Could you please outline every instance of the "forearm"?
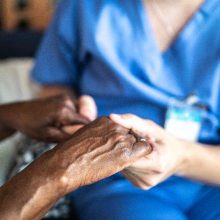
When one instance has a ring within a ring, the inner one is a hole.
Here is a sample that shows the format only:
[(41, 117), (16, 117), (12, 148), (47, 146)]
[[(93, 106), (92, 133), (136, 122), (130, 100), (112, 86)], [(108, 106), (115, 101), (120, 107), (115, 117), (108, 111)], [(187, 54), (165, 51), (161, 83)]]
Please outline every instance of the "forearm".
[(0, 141), (8, 137), (17, 131), (15, 130), (17, 129), (12, 128), (11, 125), (10, 121), (12, 120), (11, 109), (11, 105), (3, 105), (1, 106), (0, 107)]
[(65, 188), (62, 182), (60, 177), (61, 177), (59, 169), (55, 171), (51, 162), (50, 153), (45, 153), (26, 168), (22, 171), (0, 188), (0, 219), (10, 220), (13, 219), (28, 219), (41, 219), (50, 209), (55, 203), (59, 199), (65, 194)]
[(220, 174), (219, 176), (220, 170), (220, 146), (215, 146), (205, 145), (197, 143), (193, 143), (181, 140), (181, 144), (183, 148), (184, 148), (186, 153), (185, 154), (181, 168), (178, 172), (178, 175), (195, 180), (201, 182), (209, 184), (216, 185), (220, 186)]
[(61, 94), (65, 94), (69, 95), (72, 99), (76, 99), (76, 95), (73, 90), (66, 86), (56, 85), (45, 85), (47, 86), (43, 86), (40, 91), (40, 97), (44, 97), (43, 98), (57, 95)]
[(6, 125), (0, 125), (0, 141), (1, 141), (6, 138), (10, 136), (16, 132), (16, 130), (10, 128), (5, 126)]

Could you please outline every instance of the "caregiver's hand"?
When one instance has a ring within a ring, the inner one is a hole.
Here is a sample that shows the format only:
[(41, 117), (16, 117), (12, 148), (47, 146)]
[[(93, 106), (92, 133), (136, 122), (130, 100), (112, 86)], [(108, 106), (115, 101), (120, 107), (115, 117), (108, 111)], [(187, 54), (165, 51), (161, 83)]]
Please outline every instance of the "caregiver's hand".
[(149, 120), (145, 120), (138, 117), (134, 115), (130, 114), (121, 115), (111, 114), (110, 119), (115, 122), (126, 128), (131, 129), (139, 133), (145, 137), (147, 142), (153, 147), (153, 151), (148, 155), (142, 158), (122, 171), (123, 175), (135, 186), (139, 187), (143, 189), (148, 189), (156, 185), (170, 176), (174, 174), (177, 174), (181, 171), (187, 151), (182, 143), (184, 141), (176, 138), (171, 135), (162, 128), (153, 122)]

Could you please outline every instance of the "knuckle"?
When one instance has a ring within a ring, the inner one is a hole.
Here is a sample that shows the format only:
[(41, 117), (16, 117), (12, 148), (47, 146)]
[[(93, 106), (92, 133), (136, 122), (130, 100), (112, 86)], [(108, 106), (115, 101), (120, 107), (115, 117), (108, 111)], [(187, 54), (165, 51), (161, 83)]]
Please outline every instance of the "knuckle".
[(117, 132), (113, 131), (110, 135), (113, 140), (118, 141), (123, 141), (123, 138), (121, 134)]
[(112, 142), (116, 144), (114, 145), (117, 147), (123, 148), (122, 147), (128, 146), (128, 140), (126, 140), (125, 135), (119, 133), (115, 131), (111, 132), (110, 133), (108, 136), (108, 139), (111, 139)]
[(115, 131), (114, 131), (110, 134), (110, 138), (115, 142), (117, 146), (121, 147), (125, 147), (125, 146), (127, 147), (131, 145), (129, 139), (127, 139), (125, 135), (122, 134)]
[(48, 128), (47, 128), (43, 134), (42, 137), (43, 137), (45, 141), (49, 141), (55, 139), (56, 139), (58, 134), (55, 133), (52, 129)]
[(122, 142), (118, 142), (117, 144), (116, 142), (114, 149), (115, 147), (116, 152), (117, 150), (121, 156), (122, 157), (125, 159), (129, 159), (131, 156), (131, 148), (127, 145), (126, 145)]
[(70, 112), (71, 112), (67, 107), (60, 105), (59, 110), (58, 110), (60, 114), (60, 115), (64, 115), (69, 113)]
[(99, 123), (104, 126), (108, 127), (109, 131), (116, 132), (121, 132), (121, 131), (126, 128), (124, 128), (120, 125), (112, 121), (109, 117), (105, 116), (101, 116), (96, 119), (97, 123)]
[(111, 125), (110, 123), (111, 129), (115, 132), (116, 132), (120, 134), (125, 130), (129, 130), (127, 129), (122, 127), (121, 125), (117, 124), (116, 123), (111, 121)]
[(111, 120), (106, 116), (101, 116), (96, 119), (99, 123), (105, 123), (109, 120)]
[(125, 167), (127, 167), (127, 163), (129, 163), (131, 155), (130, 149), (129, 148), (124, 146), (120, 146), (120, 144), (117, 144), (117, 147), (116, 145), (114, 150), (117, 152), (118, 158), (120, 158), (120, 162), (124, 164), (122, 165)]
[(75, 110), (76, 108), (77, 105), (78, 107), (77, 101), (73, 101), (69, 95), (64, 95), (64, 100), (63, 101), (64, 105), (71, 107), (70, 108)]
[(121, 125), (114, 123), (114, 128), (116, 131), (120, 131), (124, 129), (126, 129), (121, 126)]
[(70, 100), (69, 94), (68, 96), (66, 93), (62, 93), (61, 95), (60, 93), (59, 99), (65, 103), (65, 102)]
[(122, 155), (125, 155), (123, 156), (127, 158), (128, 157), (130, 157), (131, 153), (130, 149), (127, 147), (123, 145), (124, 146), (120, 148)]

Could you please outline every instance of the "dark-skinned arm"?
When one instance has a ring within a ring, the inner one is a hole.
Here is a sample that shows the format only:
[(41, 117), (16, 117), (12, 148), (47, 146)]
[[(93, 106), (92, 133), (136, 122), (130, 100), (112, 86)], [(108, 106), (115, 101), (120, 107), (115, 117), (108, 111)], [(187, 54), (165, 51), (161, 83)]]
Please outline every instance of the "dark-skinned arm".
[(90, 184), (107, 177), (123, 169), (142, 157), (150, 153), (152, 150), (146, 142), (137, 142), (134, 136), (129, 133), (129, 129), (124, 128), (116, 124), (106, 117), (101, 117), (80, 129), (67, 141), (61, 143), (51, 150), (45, 153), (27, 167), (4, 185), (0, 189), (0, 219), (15, 219), (19, 220), (30, 219), (41, 219), (49, 210), (53, 205), (58, 200), (63, 196), (73, 191), (79, 187)]
[(65, 128), (65, 126), (77, 126), (76, 130), (84, 125), (89, 123), (88, 119), (79, 113), (76, 105), (69, 96), (65, 95), (59, 95), (53, 97), (29, 101), (20, 102), (2, 105), (0, 107), (0, 141), (12, 134), (18, 130), (32, 138), (36, 139), (40, 141), (57, 143), (69, 137), (70, 135)]
[(1, 141), (6, 138), (12, 135), (17, 131), (9, 127), (2, 123), (3, 119), (2, 121), (3, 116), (1, 114), (0, 112), (0, 141)]

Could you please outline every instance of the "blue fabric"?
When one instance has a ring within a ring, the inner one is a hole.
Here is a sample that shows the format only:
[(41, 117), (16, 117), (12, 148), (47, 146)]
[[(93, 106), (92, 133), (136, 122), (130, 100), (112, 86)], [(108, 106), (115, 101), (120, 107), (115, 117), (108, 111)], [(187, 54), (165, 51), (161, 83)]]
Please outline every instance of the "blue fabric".
[[(69, 86), (76, 90), (79, 94), (88, 94), (94, 97), (98, 107), (99, 115), (108, 115), (112, 113), (133, 113), (143, 118), (151, 119), (163, 127), (169, 97), (184, 98), (194, 91), (200, 99), (200, 103), (206, 105), (209, 109), (203, 123), (199, 139), (201, 143), (220, 144), (220, 137), (218, 133), (220, 126), (220, 5), (217, 0), (207, 0), (195, 14), (169, 48), (161, 55), (150, 26), (142, 1), (104, 0), (91, 1), (85, 0), (63, 0), (60, 4), (51, 25), (48, 30), (40, 48), (33, 73), (33, 79), (44, 85), (53, 84), (59, 84)], [(75, 196), (79, 213), (86, 213), (82, 219), (166, 219), (155, 216), (154, 210), (160, 207), (161, 211), (158, 215), (168, 216), (167, 219), (171, 219), (169, 212), (178, 217), (172, 219), (186, 219), (186, 212), (197, 203), (190, 202), (199, 197), (203, 186), (192, 182), (173, 177), (166, 182), (146, 192), (133, 188), (122, 176), (118, 182), (114, 176), (76, 191)], [(168, 196), (163, 197), (164, 184), (171, 194), (175, 194), (169, 203), (164, 202)], [(144, 209), (147, 201), (154, 201), (148, 204), (149, 209)], [(118, 193), (117, 189), (122, 182), (123, 188)], [(146, 218), (150, 212), (154, 217)], [(137, 211), (128, 208), (136, 206)], [(220, 190), (215, 187), (216, 193)], [(140, 211), (139, 216), (134, 215)], [(179, 196), (179, 191), (184, 193)], [(169, 213), (163, 215), (165, 211)]]
[(99, 219), (108, 220), (165, 220), (185, 220), (189, 219), (194, 220), (206, 220), (210, 219), (215, 220), (220, 220), (220, 188), (205, 186), (198, 184), (176, 177), (172, 177), (149, 190), (145, 191), (138, 188), (134, 188), (125, 178), (119, 173), (89, 186), (82, 187), (71, 194), (76, 207), (80, 219), (84, 219), (95, 220)]

